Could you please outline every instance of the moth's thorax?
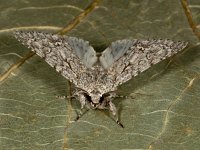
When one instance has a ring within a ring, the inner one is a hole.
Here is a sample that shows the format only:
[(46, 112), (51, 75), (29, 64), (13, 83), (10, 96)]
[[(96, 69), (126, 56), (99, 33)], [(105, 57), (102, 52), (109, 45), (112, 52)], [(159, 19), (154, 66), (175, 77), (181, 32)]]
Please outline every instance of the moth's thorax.
[(79, 76), (77, 81), (80, 88), (85, 90), (89, 93), (91, 93), (91, 97), (92, 96), (94, 92), (93, 90), (97, 91), (97, 93), (101, 93), (102, 94), (110, 91), (113, 85), (113, 81), (112, 76), (109, 76), (108, 72), (102, 66), (98, 64), (96, 64), (91, 68), (87, 68), (87, 70), (85, 70), (81, 71), (80, 76)]

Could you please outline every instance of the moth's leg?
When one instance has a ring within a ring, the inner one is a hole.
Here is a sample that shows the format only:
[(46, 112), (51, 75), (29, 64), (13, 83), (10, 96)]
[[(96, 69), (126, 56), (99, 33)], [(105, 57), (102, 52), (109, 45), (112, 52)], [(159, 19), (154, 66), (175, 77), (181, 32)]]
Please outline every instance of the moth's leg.
[[(85, 113), (83, 111), (87, 103), (87, 100), (85, 96), (81, 93), (77, 93), (76, 95), (76, 99), (80, 102), (81, 106), (81, 108), (78, 114), (77, 115), (76, 119), (74, 120), (76, 121), (80, 119), (80, 117)], [(87, 112), (87, 109), (86, 110)]]
[(111, 102), (113, 101), (109, 101), (109, 109), (114, 117), (117, 124), (119, 125), (123, 128), (124, 128), (123, 124), (120, 122), (118, 116), (116, 106)]

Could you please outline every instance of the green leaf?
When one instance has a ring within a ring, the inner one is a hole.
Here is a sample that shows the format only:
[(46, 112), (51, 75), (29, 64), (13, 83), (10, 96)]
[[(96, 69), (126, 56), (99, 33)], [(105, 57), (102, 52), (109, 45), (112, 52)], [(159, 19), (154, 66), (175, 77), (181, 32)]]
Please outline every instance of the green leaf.
[[(86, 113), (78, 122), (73, 122), (80, 107), (80, 105), (77, 100), (70, 101), (57, 98), (56, 96), (69, 95), (69, 86), (67, 80), (64, 78), (40, 58), (35, 56), (28, 60), (20, 67), (10, 74), (8, 78), (0, 82), (0, 149), (5, 150), (15, 149), (26, 150), (32, 149), (36, 150), (85, 149), (145, 149), (152, 150), (156, 149), (169, 150), (177, 150), (188, 149), (197, 150), (200, 146), (199, 140), (200, 130), (200, 93), (200, 54), (198, 42), (198, 38), (193, 33), (189, 25), (180, 1), (168, 0), (156, 0), (152, 1), (142, 0), (138, 0), (122, 1), (118, 0), (101, 1), (100, 5), (67, 34), (88, 40), (95, 47), (97, 51), (102, 51), (114, 40), (128, 38), (166, 38), (176, 40), (190, 41), (189, 49), (188, 48), (174, 57), (164, 61), (153, 67), (119, 87), (119, 93), (129, 98), (117, 98), (114, 102), (119, 109), (120, 118), (125, 127), (124, 129), (118, 126), (111, 118), (108, 112), (91, 110)], [(36, 30), (52, 32), (56, 32), (64, 27), (80, 14), (89, 5), (94, 1), (89, 0), (85, 1), (80, 0), (72, 1), (61, 0), (53, 1), (48, 0), (20, 1), (0, 1), (0, 74), (3, 74), (10, 66), (14, 64), (22, 57), (31, 50), (25, 47), (14, 38), (13, 33), (14, 29), (27, 30)], [(190, 5), (195, 21), (199, 22), (199, 5), (198, 0), (192, 0)]]

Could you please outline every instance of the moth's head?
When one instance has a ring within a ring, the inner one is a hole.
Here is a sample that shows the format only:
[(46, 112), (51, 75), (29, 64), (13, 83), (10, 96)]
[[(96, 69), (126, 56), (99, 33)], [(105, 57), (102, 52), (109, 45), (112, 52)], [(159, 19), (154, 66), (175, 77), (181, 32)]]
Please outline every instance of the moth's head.
[(90, 103), (92, 107), (96, 108), (100, 103), (101, 105), (101, 103), (103, 99), (101, 98), (103, 98), (103, 94), (102, 94), (97, 90), (93, 90), (93, 91), (89, 93), (89, 95), (91, 99)]
[(100, 92), (98, 89), (93, 89), (92, 91), (88, 91), (90, 92), (80, 89), (79, 90), (79, 91), (75, 93), (74, 92), (74, 96), (79, 96), (77, 97), (80, 102), (85, 106), (88, 106), (93, 109), (105, 109), (109, 106), (109, 102), (116, 96), (116, 93), (113, 93), (113, 91), (105, 93)]

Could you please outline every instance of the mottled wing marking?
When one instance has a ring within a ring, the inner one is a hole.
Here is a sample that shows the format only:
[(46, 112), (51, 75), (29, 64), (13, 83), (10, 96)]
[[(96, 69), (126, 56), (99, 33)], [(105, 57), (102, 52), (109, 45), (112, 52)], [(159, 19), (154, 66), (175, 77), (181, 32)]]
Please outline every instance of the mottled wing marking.
[(119, 40), (113, 43), (103, 52), (99, 58), (99, 63), (96, 63), (98, 59), (94, 50), (89, 44), (88, 42), (74, 37), (70, 37), (37, 32), (16, 32), (15, 37), (20, 41), (25, 45), (26, 45), (34, 51), (41, 57), (43, 57), (48, 64), (53, 67), (65, 77), (75, 84), (75, 86), (89, 92), (93, 91), (95, 89), (99, 90), (102, 93), (106, 93), (110, 91), (116, 90), (117, 86), (127, 81), (133, 77), (146, 70), (153, 65), (175, 54), (179, 51), (186, 47), (187, 42), (175, 42), (171, 40)]
[[(125, 40), (114, 42), (111, 45), (111, 46), (102, 53), (107, 55), (102, 55), (100, 58), (102, 65), (106, 68), (108, 72), (108, 76), (112, 77), (113, 83), (113, 87), (116, 87), (121, 84), (129, 80), (134, 76), (136, 76), (141, 72), (145, 71), (146, 70), (153, 65), (175, 54), (186, 47), (188, 42), (184, 42), (180, 41), (176, 42), (171, 40), (163, 40), (159, 39), (161, 40), (132, 40), (132, 42), (129, 40)], [(108, 64), (103, 60), (109, 60), (110, 57), (112, 61), (113, 60), (116, 60), (111, 65), (109, 61)], [(122, 52), (118, 52), (119, 50), (119, 46), (123, 48), (120, 48)], [(128, 48), (125, 46), (121, 46), (125, 44), (126, 45), (127, 43)]]
[[(32, 49), (38, 55), (44, 58), (47, 63), (61, 73), (64, 77), (72, 82), (77, 87), (73, 94), (73, 95), (77, 97), (81, 104), (81, 109), (88, 106), (93, 109), (109, 109), (116, 119), (116, 123), (123, 127), (123, 126), (119, 121), (117, 115), (117, 110), (115, 106), (112, 102), (113, 96), (117, 96), (113, 93), (117, 88), (117, 86), (129, 80), (133, 77), (146, 70), (153, 65), (175, 54), (187, 46), (187, 42), (175, 42), (171, 40), (119, 40), (113, 43), (103, 52), (99, 58), (97, 58), (96, 53), (92, 47), (90, 46), (88, 42), (72, 37), (63, 36), (37, 32), (16, 32), (15, 37), (25, 45)], [(77, 118), (81, 117), (79, 114)]]
[(86, 86), (82, 84), (80, 80), (77, 79), (83, 78), (83, 74), (86, 74), (86, 79), (87, 77), (87, 73), (90, 72), (88, 68), (91, 68), (97, 60), (96, 53), (93, 48), (89, 45), (89, 43), (80, 39), (73, 37), (62, 36), (58, 35), (54, 35), (46, 33), (36, 32), (24, 32), (20, 31), (15, 33), (15, 37), (25, 45), (26, 45), (33, 50), (32, 51), (36, 52), (36, 54), (45, 59), (46, 62), (52, 67), (53, 67), (65, 77), (75, 84), (77, 87), (85, 89)]

